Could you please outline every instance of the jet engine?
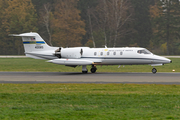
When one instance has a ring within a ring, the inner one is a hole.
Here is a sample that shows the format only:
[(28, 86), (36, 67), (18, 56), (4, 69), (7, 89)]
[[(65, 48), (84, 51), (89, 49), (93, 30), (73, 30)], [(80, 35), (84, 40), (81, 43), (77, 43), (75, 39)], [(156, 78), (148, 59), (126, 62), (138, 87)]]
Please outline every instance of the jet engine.
[(57, 56), (59, 58), (76, 59), (81, 58), (81, 57), (83, 54), (83, 48), (79, 47), (75, 47), (77, 48), (60, 48), (55, 51), (55, 56)]

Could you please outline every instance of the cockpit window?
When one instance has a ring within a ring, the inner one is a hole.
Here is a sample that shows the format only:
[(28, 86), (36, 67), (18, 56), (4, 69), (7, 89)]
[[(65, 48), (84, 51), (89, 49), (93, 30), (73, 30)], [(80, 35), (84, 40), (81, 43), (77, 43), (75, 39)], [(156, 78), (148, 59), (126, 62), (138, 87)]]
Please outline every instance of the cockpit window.
[(137, 53), (142, 54), (151, 54), (151, 52), (146, 49), (141, 49), (143, 50), (138, 50)]

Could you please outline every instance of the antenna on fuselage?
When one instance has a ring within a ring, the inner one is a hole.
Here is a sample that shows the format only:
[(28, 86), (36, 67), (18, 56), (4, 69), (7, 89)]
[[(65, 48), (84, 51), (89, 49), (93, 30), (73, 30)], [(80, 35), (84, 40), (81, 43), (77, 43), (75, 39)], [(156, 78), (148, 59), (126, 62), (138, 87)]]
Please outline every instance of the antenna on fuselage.
[(104, 46), (106, 48), (108, 47), (105, 45), (101, 45)]

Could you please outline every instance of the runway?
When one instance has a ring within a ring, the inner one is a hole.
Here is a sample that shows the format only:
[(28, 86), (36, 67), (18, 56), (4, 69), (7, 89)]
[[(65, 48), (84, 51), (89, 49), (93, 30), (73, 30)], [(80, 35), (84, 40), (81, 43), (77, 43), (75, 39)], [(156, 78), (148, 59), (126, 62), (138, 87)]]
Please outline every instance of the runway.
[(97, 73), (93, 74), (89, 73), (88, 74), (76, 73), (71, 73), (51, 72), (0, 72), (0, 83), (12, 83), (16, 84), (27, 83), (33, 84), (36, 83), (94, 83), (98, 84), (103, 83), (101, 84), (114, 83), (125, 83), (144, 84), (180, 84), (180, 73), (158, 73), (154, 74), (150, 73)]

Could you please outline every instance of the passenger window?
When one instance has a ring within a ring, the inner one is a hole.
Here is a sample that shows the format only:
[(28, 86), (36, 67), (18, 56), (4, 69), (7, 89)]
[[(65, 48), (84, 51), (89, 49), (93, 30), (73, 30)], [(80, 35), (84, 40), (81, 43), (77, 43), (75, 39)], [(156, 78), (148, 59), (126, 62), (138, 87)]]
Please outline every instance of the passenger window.
[(114, 52), (113, 55), (116, 55), (116, 52)]
[(109, 52), (107, 52), (107, 55), (109, 55)]
[(101, 52), (101, 55), (103, 55), (103, 52)]
[(123, 52), (120, 52), (120, 55), (123, 55)]
[(94, 52), (94, 56), (98, 55), (97, 54), (97, 52)]

